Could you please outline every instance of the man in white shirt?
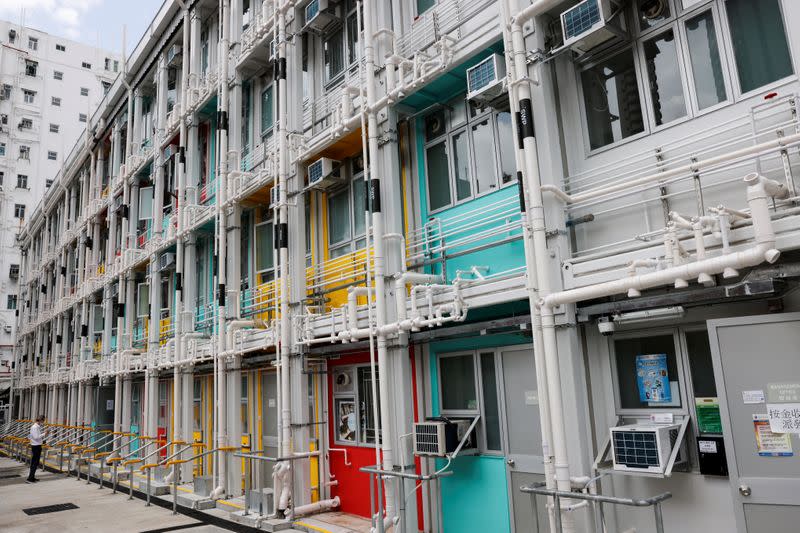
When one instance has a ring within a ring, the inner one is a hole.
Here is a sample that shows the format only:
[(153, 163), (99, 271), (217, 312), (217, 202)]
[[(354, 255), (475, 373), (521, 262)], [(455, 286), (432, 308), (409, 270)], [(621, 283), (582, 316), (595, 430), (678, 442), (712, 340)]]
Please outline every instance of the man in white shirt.
[(32, 452), (31, 459), (30, 472), (26, 482), (29, 483), (33, 483), (39, 481), (35, 477), (36, 468), (38, 468), (41, 455), (42, 445), (46, 437), (46, 430), (44, 430), (43, 425), (45, 418), (43, 415), (39, 415), (31, 428), (29, 438)]

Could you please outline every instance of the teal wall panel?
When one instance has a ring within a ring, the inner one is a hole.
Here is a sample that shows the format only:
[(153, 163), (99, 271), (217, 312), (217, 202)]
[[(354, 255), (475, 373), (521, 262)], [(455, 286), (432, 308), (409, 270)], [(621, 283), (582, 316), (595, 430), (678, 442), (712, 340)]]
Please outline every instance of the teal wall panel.
[[(444, 532), (473, 533), (482, 533), (486, 532), (501, 533), (510, 532), (510, 515), (507, 477), (504, 457), (493, 455), (460, 456), (451, 463), (449, 468), (454, 475), (441, 478), (442, 518)], [(437, 357), (439, 353), (530, 343), (530, 339), (520, 335), (509, 334), (501, 335), (472, 337), (430, 344), (431, 399), (432, 413), (435, 417), (440, 414)], [(442, 468), (446, 462), (442, 460), (437, 460), (437, 468)]]

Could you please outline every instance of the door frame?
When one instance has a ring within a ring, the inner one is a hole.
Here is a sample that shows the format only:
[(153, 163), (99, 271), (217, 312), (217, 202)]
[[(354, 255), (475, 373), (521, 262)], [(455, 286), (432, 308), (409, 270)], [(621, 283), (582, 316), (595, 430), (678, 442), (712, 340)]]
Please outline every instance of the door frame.
[(744, 503), (741, 499), (739, 492), (740, 473), (736, 459), (736, 447), (732, 437), (731, 419), (728, 407), (728, 394), (725, 382), (719, 343), (718, 328), (746, 325), (751, 325), (787, 322), (800, 322), (800, 312), (766, 315), (754, 315), (708, 320), (707, 327), (717, 390), (719, 401), (724, 443), (726, 451), (730, 487), (737, 530), (742, 533), (748, 532), (744, 512)]

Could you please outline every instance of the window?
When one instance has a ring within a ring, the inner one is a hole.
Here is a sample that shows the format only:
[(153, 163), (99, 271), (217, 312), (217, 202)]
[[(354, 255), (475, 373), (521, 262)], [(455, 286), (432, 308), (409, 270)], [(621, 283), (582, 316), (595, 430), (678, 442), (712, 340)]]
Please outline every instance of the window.
[(60, 125), (51, 123), (49, 126), (49, 131), (53, 133), (59, 133), (59, 126)]
[(93, 68), (92, 67), (91, 63), (87, 62), (82, 62), (82, 68), (89, 69)]
[(24, 103), (29, 104), (33, 104), (35, 100), (36, 91), (30, 91), (32, 90), (23, 89), (23, 95)]
[(13, 29), (12, 28), (9, 32), (9, 42), (10, 44), (14, 44), (15, 43), (16, 35), (16, 31)]
[(56, 160), (57, 158), (57, 152), (53, 151), (48, 151), (48, 155), (47, 153), (48, 160)]
[(490, 108), (480, 108), (472, 105), (467, 109), (464, 99), (460, 97), (424, 117), (424, 130), (429, 209), (434, 211), (497, 189), (515, 179), (516, 167), (514, 154), (515, 144), (511, 126), (511, 115), (506, 107)]
[(38, 68), (38, 63), (30, 60), (25, 60), (25, 72), (27, 76), (36, 77)]
[(107, 57), (106, 57), (104, 61), (104, 68), (106, 71), (110, 71), (111, 69), (111, 59)]
[(0, 143), (0, 156), (5, 156), (6, 154), (6, 144), (4, 143)]
[(52, 185), (54, 181), (53, 179), (47, 179), (46, 182), (46, 188), (50, 188)]
[(325, 77), (325, 82), (331, 82), (337, 79), (344, 71), (345, 66), (344, 61), (344, 27), (340, 27), (333, 32), (324, 40), (323, 46)]
[(361, 51), (358, 40), (360, 33), (358, 25), (358, 15), (356, 11), (356, 2), (350, 1), (348, 7), (348, 11), (346, 19), (346, 36), (348, 59), (348, 64), (354, 64), (361, 56)]
[(440, 397), (440, 411), (443, 416), (472, 416), (481, 415), (478, 426), (480, 448), (487, 452), (502, 452), (502, 443), (500, 421), (500, 383), (498, 379), (498, 370), (501, 360), (501, 352), (490, 349), (486, 350), (440, 354), (438, 358), (438, 373)]
[(118, 72), (119, 66), (119, 62), (118, 60), (114, 60), (113, 63), (113, 70), (114, 72)]
[(273, 86), (271, 85), (262, 90), (261, 101), (261, 130), (263, 136), (266, 133), (271, 130), (274, 124), (274, 107)]
[(24, 145), (19, 147), (19, 159), (26, 160), (30, 160), (30, 147)]
[(24, 189), (28, 189), (28, 177), (27, 175), (19, 174), (17, 177), (17, 188)]
[[(335, 419), (335, 442), (354, 445), (374, 445), (380, 440), (376, 430), (375, 415), (375, 410), (379, 408), (372, 393), (373, 389), (372, 371), (369, 365), (355, 365), (351, 366), (338, 366), (333, 369), (333, 379)], [(375, 381), (379, 378), (375, 370)]]
[(6, 100), (10, 99), (11, 94), (12, 86), (8, 84), (3, 84), (0, 88), (0, 100)]
[(590, 147), (596, 149), (644, 131), (644, 121), (637, 82), (633, 51), (628, 49), (583, 71), (581, 75), (581, 79)]
[(33, 125), (32, 119), (26, 118), (24, 118), (20, 120), (19, 129), (32, 129)]
[(692, 117), (749, 92), (786, 78), (794, 73), (779, 0), (756, 2), (745, 0), (717, 0), (709, 1), (663, 0), (658, 3), (647, 0), (637, 0), (634, 4), (633, 42), (604, 57), (588, 58), (580, 73), (580, 78), (589, 148), (594, 150), (646, 131), (649, 127), (654, 129), (687, 117)]
[(756, 2), (745, 0), (726, 0), (725, 4), (730, 28), (731, 38), (741, 91), (745, 93), (772, 82), (791, 75), (793, 71), (779, 0), (763, 0)]
[(15, 218), (22, 219), (24, 219), (25, 213), (25, 205), (21, 204), (15, 204), (14, 209), (14, 214)]
[(201, 75), (205, 76), (209, 69), (210, 63), (209, 33), (207, 25), (203, 25), (200, 38), (201, 40)]
[(60, 106), (61, 104), (61, 98), (59, 97), (52, 97), (51, 100), (51, 104), (54, 106)]
[(88, 96), (89, 94), (89, 89), (84, 87), (81, 87), (80, 90), (80, 95), (83, 96)]
[(366, 226), (365, 221), (366, 187), (363, 175), (363, 159), (360, 155), (350, 160), (350, 173), (352, 177), (348, 184), (336, 191), (328, 193), (327, 201), (328, 227), (328, 246), (330, 258), (335, 258), (363, 248), (366, 244), (365, 231)]
[(63, 72), (59, 71), (54, 71), (53, 74), (53, 78), (56, 80), (63, 80)]
[(430, 9), (436, 4), (436, 0), (416, 0), (417, 12), (418, 15), (421, 14)]
[[(0, 171), (0, 185), (2, 185), (4, 180), (4, 172), (2, 171)], [(1, 155), (3, 155), (4, 154), (0, 154)], [(3, 148), (4, 150), (4, 147)]]
[(111, 83), (106, 81), (102, 81), (101, 83), (102, 85), (104, 94), (107, 94), (111, 86)]
[(38, 50), (38, 39), (33, 37), (29, 37), (28, 43), (28, 47), (29, 49), (34, 51)]
[(65, 45), (61, 44), (56, 44), (56, 46), (55, 46), (57, 51), (65, 52), (66, 50), (66, 49)]
[(20, 266), (19, 264), (10, 264), (9, 273), (9, 278), (12, 279), (18, 279), (19, 276)]
[(274, 226), (272, 221), (260, 222), (254, 226), (256, 248), (255, 261), (255, 267), (256, 271), (261, 277), (260, 282), (263, 283), (274, 279)]
[(675, 344), (675, 335), (671, 332), (666, 333), (614, 339), (615, 364), (618, 383), (619, 405), (620, 409), (645, 409), (681, 407), (679, 366)]
[(81, 122), (83, 123), (87, 122), (87, 114), (83, 113), (80, 113), (79, 116), (79, 122)]
[(17, 295), (8, 295), (7, 298), (7, 309), (10, 310), (15, 310), (17, 307)]

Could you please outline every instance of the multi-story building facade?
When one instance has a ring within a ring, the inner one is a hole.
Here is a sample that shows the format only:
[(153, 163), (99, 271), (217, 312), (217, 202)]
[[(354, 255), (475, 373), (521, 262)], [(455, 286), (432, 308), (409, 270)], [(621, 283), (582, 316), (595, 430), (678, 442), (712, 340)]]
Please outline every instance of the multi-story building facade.
[[(89, 116), (99, 103), (119, 70), (119, 56), (108, 51), (51, 35), (26, 26), (0, 21), (0, 188), (0, 222), (2, 229), (0, 240), (0, 366), (11, 366), (20, 268), (20, 257), (17, 239), (25, 220), (43, 197), (79, 136), (84, 130)], [(0, 389), (11, 384), (9, 380), (0, 379)], [(0, 399), (7, 400), (7, 390), (5, 395), (0, 391)]]
[[(781, 402), (791, 405), (799, 379), (796, 251), (800, 245), (796, 178), (800, 140), (797, 108), (800, 5), (789, 0), (645, 0), (635, 2), (492, 0), (292, 1), (166, 1), (88, 126), (90, 135), (76, 147), (21, 234), (23, 253), (15, 375), (16, 418), (45, 413), (50, 422), (112, 433), (114, 456), (145, 456), (162, 443), (188, 462), (180, 466), (180, 483), (231, 510), (244, 490), (274, 489), (274, 506), (254, 513), (309, 524), (303, 516), (332, 509), (406, 531), (603, 531), (653, 531), (663, 515), (664, 531), (793, 531), (800, 512), (796, 429), (780, 426)], [(451, 441), (426, 450), (422, 421), (437, 429), (468, 428), (457, 453)], [(577, 501), (596, 493), (658, 506), (647, 511), (609, 501), (602, 507)], [(571, 492), (555, 509), (533, 491)]]

